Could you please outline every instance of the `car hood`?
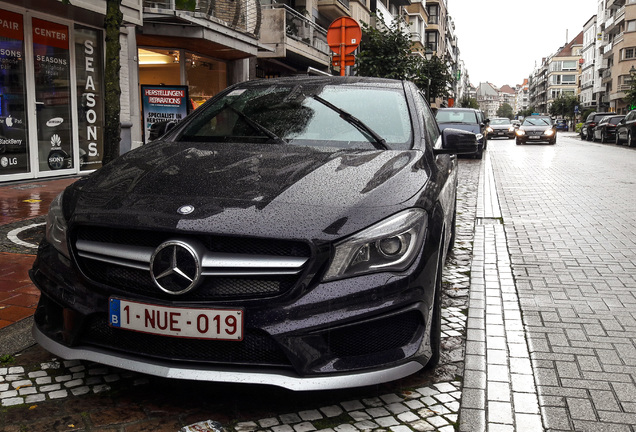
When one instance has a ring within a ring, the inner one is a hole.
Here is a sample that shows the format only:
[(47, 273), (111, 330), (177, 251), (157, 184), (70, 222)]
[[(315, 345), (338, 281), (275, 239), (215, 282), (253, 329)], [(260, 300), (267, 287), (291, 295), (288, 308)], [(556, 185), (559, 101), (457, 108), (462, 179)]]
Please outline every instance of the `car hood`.
[[(417, 150), (399, 151), (337, 151), (287, 145), (263, 145), (158, 143), (144, 146), (117, 159), (70, 188), (65, 200), (72, 222), (144, 228), (153, 227), (176, 230), (248, 235), (268, 235), (295, 238), (331, 238), (357, 231), (399, 210), (429, 182), (423, 152)], [(195, 210), (183, 216), (177, 211), (184, 206), (192, 206)]]
[(544, 131), (552, 128), (552, 126), (548, 125), (537, 126), (531, 125), (525, 125), (520, 128), (527, 132), (530, 131), (534, 132), (539, 131)]
[(439, 124), (440, 131), (448, 128), (457, 129), (463, 130), (475, 133), (476, 134), (481, 133), (481, 129), (479, 125), (475, 124), (457, 123), (443, 123)]

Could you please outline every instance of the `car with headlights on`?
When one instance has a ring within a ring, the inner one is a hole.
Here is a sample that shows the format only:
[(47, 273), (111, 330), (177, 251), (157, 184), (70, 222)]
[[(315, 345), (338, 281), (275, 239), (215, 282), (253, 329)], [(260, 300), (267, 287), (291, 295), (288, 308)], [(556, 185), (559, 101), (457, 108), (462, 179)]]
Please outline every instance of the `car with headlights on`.
[(524, 119), (521, 125), (516, 131), (516, 144), (518, 145), (530, 142), (547, 142), (550, 144), (555, 144), (557, 139), (557, 134), (556, 127), (551, 117), (547, 116), (529, 116)]
[(514, 139), (515, 135), (515, 128), (510, 119), (506, 118), (492, 118), (487, 128), (488, 138), (502, 138)]
[(612, 142), (616, 142), (616, 132), (617, 126), (624, 117), (625, 119), (625, 115), (613, 115), (611, 116), (607, 116), (602, 118), (596, 126), (593, 131), (593, 141), (599, 141), (603, 143)]
[(264, 384), (296, 390), (313, 390), (355, 387), (395, 380), (437, 363), (440, 354), (442, 270), (455, 233), (457, 154), (477, 152), (476, 135), (460, 130), (440, 130), (422, 92), (412, 82), (362, 77), (304, 77), (247, 81), (225, 89), (154, 141), (127, 153), (68, 187), (50, 206), (45, 233), (29, 276), (42, 293), (34, 317), (34, 337), (42, 347), (61, 358), (93, 361), (133, 371), (165, 377), (218, 382)]
[(476, 136), (479, 149), (475, 157), (481, 159), (484, 151), (487, 147), (488, 135), (487, 129), (489, 120), (485, 118), (484, 114), (480, 110), (469, 108), (441, 108), (437, 110), (436, 115), (437, 123), (442, 131), (448, 128), (465, 130), (474, 133)]

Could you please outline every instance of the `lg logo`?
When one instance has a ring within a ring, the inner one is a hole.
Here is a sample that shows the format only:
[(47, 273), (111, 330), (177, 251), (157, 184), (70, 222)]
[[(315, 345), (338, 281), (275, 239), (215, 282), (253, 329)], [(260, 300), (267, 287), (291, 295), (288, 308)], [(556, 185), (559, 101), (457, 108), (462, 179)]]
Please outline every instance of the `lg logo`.
[(7, 157), (4, 157), (0, 158), (0, 166), (3, 168), (8, 168), (6, 167), (17, 165), (18, 161), (16, 157), (10, 157), (12, 158)]

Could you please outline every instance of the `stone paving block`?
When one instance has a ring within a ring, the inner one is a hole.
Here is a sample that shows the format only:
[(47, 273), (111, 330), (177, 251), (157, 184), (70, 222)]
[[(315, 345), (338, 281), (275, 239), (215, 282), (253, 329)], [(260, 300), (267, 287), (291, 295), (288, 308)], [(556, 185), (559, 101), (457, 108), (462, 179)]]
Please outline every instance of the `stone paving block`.
[(488, 424), (492, 423), (507, 424), (512, 425), (513, 421), (512, 404), (504, 402), (490, 402), (487, 416)]

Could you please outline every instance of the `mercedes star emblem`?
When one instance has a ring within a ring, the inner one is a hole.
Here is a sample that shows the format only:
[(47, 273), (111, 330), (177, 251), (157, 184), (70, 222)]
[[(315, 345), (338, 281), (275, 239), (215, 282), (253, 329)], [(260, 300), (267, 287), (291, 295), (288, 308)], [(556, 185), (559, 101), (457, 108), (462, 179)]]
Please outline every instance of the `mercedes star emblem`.
[(190, 205), (182, 205), (177, 211), (178, 213), (182, 215), (186, 215), (191, 213), (195, 210), (194, 206)]
[(169, 240), (158, 246), (151, 257), (150, 268), (151, 275), (156, 285), (163, 291), (169, 294), (176, 295), (187, 293), (196, 287), (199, 283), (201, 279), (201, 259), (193, 246), (182, 240)]

